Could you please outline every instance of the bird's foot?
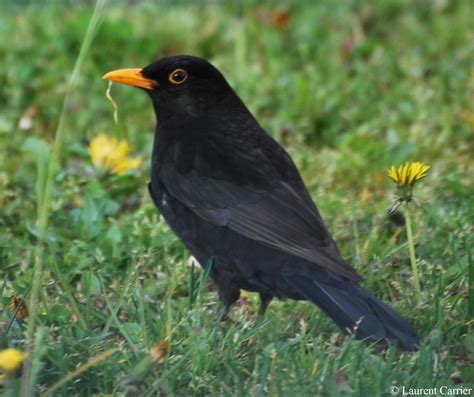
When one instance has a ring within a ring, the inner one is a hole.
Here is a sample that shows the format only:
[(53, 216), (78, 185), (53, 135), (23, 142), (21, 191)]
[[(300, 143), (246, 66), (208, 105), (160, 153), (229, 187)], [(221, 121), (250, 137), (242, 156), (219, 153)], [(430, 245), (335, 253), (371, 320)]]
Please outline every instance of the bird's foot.
[(230, 307), (229, 305), (225, 305), (220, 309), (218, 310), (217, 317), (218, 321), (224, 321), (228, 319), (228, 315)]
[(273, 298), (273, 296), (268, 294), (260, 293), (260, 306), (258, 312), (258, 316), (260, 317), (264, 317), (266, 310), (269, 304)]

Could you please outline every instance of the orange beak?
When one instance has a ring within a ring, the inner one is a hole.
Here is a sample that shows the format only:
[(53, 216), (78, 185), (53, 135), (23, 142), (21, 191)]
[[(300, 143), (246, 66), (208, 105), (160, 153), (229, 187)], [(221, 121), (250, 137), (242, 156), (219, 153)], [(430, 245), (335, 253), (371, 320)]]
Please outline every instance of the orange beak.
[(130, 69), (121, 69), (109, 72), (104, 75), (103, 79), (118, 83), (148, 89), (152, 89), (159, 85), (155, 80), (149, 79), (143, 76), (140, 68), (132, 68)]

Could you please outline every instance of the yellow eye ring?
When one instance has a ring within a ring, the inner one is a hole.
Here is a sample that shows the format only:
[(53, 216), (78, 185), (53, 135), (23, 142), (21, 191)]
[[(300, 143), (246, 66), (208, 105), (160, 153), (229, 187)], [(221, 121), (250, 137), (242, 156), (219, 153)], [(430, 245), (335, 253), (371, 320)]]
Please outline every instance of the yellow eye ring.
[(176, 85), (182, 84), (183, 83), (187, 80), (188, 76), (188, 73), (183, 69), (180, 68), (176, 69), (170, 73), (168, 78), (170, 82)]

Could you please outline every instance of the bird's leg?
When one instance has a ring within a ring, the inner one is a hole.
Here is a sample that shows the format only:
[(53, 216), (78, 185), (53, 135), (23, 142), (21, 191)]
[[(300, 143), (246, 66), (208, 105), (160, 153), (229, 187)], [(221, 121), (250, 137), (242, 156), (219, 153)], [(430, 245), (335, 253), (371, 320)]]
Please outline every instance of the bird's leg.
[(230, 305), (224, 304), (223, 305), (217, 312), (217, 317), (218, 321), (223, 321), (227, 320), (229, 311), (230, 309)]
[(221, 303), (222, 307), (218, 310), (217, 317), (219, 321), (223, 321), (227, 320), (229, 311), (232, 304), (236, 302), (240, 295), (240, 289), (228, 291), (224, 294), (218, 285), (218, 293)]
[(260, 306), (258, 312), (258, 316), (263, 317), (269, 304), (273, 298), (273, 295), (262, 293), (260, 293)]
[(213, 267), (211, 275), (215, 281), (220, 301), (222, 302), (223, 306), (218, 312), (218, 320), (222, 321), (227, 319), (227, 316), (231, 305), (239, 299), (240, 295), (240, 289), (236, 281), (237, 277), (235, 268), (231, 262), (224, 258), (218, 257), (214, 257)]
[(226, 320), (231, 306), (234, 303), (239, 299), (240, 295), (240, 289), (236, 288), (232, 288), (231, 284), (225, 285), (226, 289), (218, 283), (217, 284), (218, 293), (220, 301), (221, 301), (222, 307), (218, 312), (218, 321), (222, 321)]

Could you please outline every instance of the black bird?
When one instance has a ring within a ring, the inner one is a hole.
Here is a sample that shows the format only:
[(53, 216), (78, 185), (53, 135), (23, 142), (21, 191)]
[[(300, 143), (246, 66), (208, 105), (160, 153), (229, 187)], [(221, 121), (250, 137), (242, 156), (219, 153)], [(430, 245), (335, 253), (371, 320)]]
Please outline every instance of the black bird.
[(121, 69), (106, 74), (103, 79), (143, 88), (151, 98), (158, 122), (155, 135), (152, 159), (152, 172), (149, 192), (155, 204), (178, 237), (201, 265), (212, 262), (210, 275), (214, 279), (223, 308), (220, 317), (225, 318), (230, 306), (238, 300), (241, 289), (260, 293), (261, 301), (259, 314), (263, 315), (273, 297), (310, 301), (318, 306), (345, 332), (370, 341), (394, 342), (403, 350), (415, 350), (419, 342), (414, 329), (407, 320), (360, 286), (361, 277), (343, 259), (317, 208), (312, 200), (294, 163), (283, 147), (265, 132), (219, 71), (207, 61), (193, 56), (182, 55), (162, 58), (142, 69)]

